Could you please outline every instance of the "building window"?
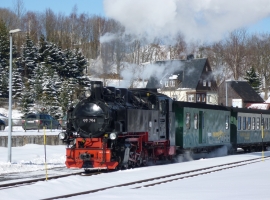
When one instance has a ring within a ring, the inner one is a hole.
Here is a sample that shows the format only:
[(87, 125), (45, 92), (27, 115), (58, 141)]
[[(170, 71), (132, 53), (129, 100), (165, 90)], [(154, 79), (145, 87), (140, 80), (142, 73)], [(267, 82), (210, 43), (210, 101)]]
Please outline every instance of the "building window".
[(175, 81), (173, 80), (170, 81), (170, 86), (173, 87), (175, 87)]
[(188, 102), (194, 102), (194, 94), (189, 94), (188, 97)]
[(208, 87), (211, 87), (211, 81), (208, 81)]
[(203, 80), (203, 86), (206, 86), (206, 80)]
[(201, 102), (201, 96), (202, 95), (198, 94), (196, 95), (197, 101), (197, 102)]
[(207, 95), (207, 101), (210, 103), (212, 103), (212, 99), (211, 95)]
[(202, 94), (201, 97), (201, 101), (204, 102), (205, 102), (205, 94)]
[(167, 81), (165, 81), (165, 87), (168, 87), (169, 86), (169, 82)]

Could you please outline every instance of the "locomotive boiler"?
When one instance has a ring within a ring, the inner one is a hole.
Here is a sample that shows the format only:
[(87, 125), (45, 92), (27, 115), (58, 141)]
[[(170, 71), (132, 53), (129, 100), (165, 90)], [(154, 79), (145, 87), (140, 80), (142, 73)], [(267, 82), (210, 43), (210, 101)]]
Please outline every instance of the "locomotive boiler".
[(168, 97), (159, 93), (155, 90), (149, 89), (131, 89), (108, 87), (103, 87), (103, 83), (99, 81), (91, 81), (91, 90), (86, 92), (84, 97), (76, 106), (69, 109), (67, 115), (67, 126), (66, 131), (59, 134), (60, 139), (67, 143), (66, 154), (66, 166), (69, 168), (102, 169), (114, 169), (125, 168), (144, 165), (150, 160), (155, 161), (162, 159), (171, 159), (175, 154), (175, 149), (174, 138), (170, 136), (174, 129), (173, 125), (174, 119), (174, 113), (171, 111), (172, 107), (172, 100)]

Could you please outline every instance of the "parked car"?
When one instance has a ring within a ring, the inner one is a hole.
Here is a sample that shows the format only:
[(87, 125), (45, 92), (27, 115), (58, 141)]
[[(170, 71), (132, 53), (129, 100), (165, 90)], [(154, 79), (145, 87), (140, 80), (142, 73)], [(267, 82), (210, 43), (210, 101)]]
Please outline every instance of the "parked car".
[(5, 126), (8, 126), (8, 117), (7, 117), (4, 115), (0, 113), (0, 119), (5, 122)]
[(33, 113), (26, 115), (22, 120), (22, 126), (24, 130), (35, 129), (43, 129), (44, 126), (47, 129), (61, 129), (61, 124), (54, 118), (51, 115), (43, 113)]
[(6, 125), (5, 126), (5, 122), (1, 119), (0, 120), (0, 130), (4, 130)]

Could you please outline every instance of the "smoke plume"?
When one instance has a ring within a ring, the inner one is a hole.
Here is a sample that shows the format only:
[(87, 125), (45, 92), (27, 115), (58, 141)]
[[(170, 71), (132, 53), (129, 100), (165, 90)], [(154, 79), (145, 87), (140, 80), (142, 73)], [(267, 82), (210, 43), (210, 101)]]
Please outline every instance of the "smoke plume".
[(183, 33), (187, 41), (213, 42), (221, 39), (228, 33), (236, 29), (247, 27), (270, 15), (270, 4), (268, 0), (200, 0), (104, 0), (104, 9), (107, 16), (116, 20), (125, 26), (127, 32), (139, 36), (143, 36), (149, 39), (152, 39), (156, 37), (169, 39), (175, 36), (179, 32)]

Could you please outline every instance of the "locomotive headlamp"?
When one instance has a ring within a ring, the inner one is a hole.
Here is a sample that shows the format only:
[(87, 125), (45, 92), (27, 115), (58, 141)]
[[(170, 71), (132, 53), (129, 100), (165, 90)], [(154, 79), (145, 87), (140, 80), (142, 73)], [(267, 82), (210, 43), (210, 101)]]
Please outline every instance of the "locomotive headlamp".
[(60, 132), (58, 136), (59, 138), (59, 139), (63, 140), (66, 139), (66, 135), (67, 136), (65, 132)]
[(115, 133), (111, 133), (109, 137), (110, 137), (111, 140), (115, 140), (117, 136), (117, 134)]
[(85, 97), (87, 97), (87, 98), (91, 96), (91, 90), (87, 90), (86, 92), (85, 90)]

